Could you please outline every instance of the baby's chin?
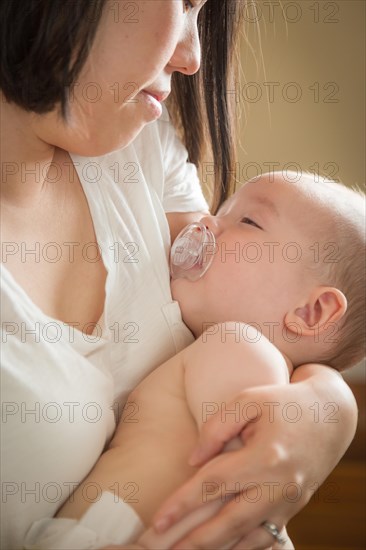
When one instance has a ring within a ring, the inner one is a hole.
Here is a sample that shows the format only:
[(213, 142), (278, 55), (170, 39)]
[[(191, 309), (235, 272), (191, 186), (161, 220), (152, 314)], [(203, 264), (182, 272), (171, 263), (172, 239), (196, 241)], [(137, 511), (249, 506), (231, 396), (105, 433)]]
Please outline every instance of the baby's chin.
[(171, 292), (173, 300), (177, 301), (179, 305), (183, 321), (190, 330), (195, 334), (196, 327), (196, 323), (198, 316), (196, 309), (198, 303), (192, 292), (192, 288), (193, 282), (183, 278), (179, 278), (171, 281)]
[(192, 292), (195, 292), (194, 288), (197, 284), (198, 281), (192, 281), (186, 278), (179, 277), (175, 279), (172, 279), (170, 284), (171, 288), (171, 292), (174, 299), (178, 301), (188, 299), (192, 294)]
[(179, 302), (180, 292), (181, 285), (182, 281), (182, 279), (171, 279), (170, 288), (171, 286), (171, 292), (173, 300), (175, 300)]

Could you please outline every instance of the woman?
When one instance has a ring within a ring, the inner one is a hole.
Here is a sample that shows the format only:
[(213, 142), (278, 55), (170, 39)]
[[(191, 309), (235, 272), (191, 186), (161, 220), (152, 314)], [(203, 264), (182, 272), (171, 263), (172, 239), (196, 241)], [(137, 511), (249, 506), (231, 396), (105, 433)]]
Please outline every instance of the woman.
[[(197, 2), (179, 0), (127, 1), (80, 0), (69, 2), (41, 0), (9, 1), (1, 5), (2, 67), (1, 82), (2, 99), (2, 322), (4, 347), (2, 371), (3, 402), (3, 480), (2, 547), (19, 548), (30, 524), (39, 518), (52, 516), (92, 467), (110, 439), (115, 426), (112, 407), (117, 415), (131, 389), (150, 371), (193, 340), (181, 320), (179, 309), (171, 299), (167, 261), (170, 241), (185, 224), (200, 218), (207, 209), (193, 164), (187, 162), (187, 154), (160, 104), (173, 89), (170, 112), (182, 125), (190, 162), (199, 163), (203, 141), (204, 106), (206, 110), (216, 171), (216, 207), (230, 192), (229, 172), (234, 160), (229, 108), (225, 93), (230, 77), (230, 63), (236, 37), (240, 4), (236, 0)], [(253, 424), (253, 438), (229, 466), (223, 459), (209, 468), (210, 479), (220, 479), (229, 486), (239, 480), (273, 487), (261, 499), (243, 499), (241, 506), (225, 506), (221, 513), (192, 532), (181, 542), (184, 548), (223, 546), (242, 536), (235, 548), (264, 547), (272, 545), (277, 532), (306, 502), (342, 456), (352, 438), (356, 423), (356, 407), (352, 394), (336, 372), (321, 365), (305, 365), (295, 370), (291, 385), (281, 388), (268, 386), (241, 393), (236, 401), (259, 403), (264, 411), (296, 402), (303, 412), (300, 424), (291, 422), (282, 414), (274, 415), (269, 429), (260, 423)], [(212, 419), (203, 432), (203, 452), (197, 461), (201, 464), (244, 427), (233, 423)], [(203, 469), (163, 509), (176, 519), (201, 505), (201, 486), (207, 470)], [(337, 404), (336, 423), (315, 422), (315, 405), (322, 413), (330, 402)], [(314, 461), (314, 450), (322, 446), (321, 460)]]

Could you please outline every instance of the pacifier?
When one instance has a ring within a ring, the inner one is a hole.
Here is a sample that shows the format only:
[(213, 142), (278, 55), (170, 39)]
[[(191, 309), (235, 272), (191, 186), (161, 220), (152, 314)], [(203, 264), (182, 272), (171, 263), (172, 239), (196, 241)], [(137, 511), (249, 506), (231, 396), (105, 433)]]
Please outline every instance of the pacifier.
[(195, 222), (185, 227), (178, 235), (171, 247), (170, 262), (170, 268), (172, 279), (185, 278), (191, 281), (196, 281), (204, 275), (210, 266), (212, 262), (216, 247), (216, 243), (214, 235), (205, 225), (199, 222)]

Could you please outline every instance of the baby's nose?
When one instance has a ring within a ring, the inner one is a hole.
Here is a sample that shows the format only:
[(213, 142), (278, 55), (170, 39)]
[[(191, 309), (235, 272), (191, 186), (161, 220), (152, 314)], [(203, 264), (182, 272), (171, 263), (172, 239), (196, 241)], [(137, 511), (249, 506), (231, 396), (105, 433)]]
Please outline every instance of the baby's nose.
[(209, 215), (202, 218), (201, 218), (200, 222), (204, 225), (216, 236), (222, 231), (220, 219), (219, 217)]

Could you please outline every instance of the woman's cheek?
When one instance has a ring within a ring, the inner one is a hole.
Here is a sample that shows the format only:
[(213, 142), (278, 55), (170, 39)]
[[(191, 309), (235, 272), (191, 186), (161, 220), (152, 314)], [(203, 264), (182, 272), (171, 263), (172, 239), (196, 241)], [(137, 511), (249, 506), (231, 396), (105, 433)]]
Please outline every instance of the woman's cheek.
[[(141, 59), (151, 60), (155, 59), (156, 63), (150, 66), (151, 72), (157, 76), (169, 62), (174, 53), (183, 31), (184, 16), (180, 1), (175, 0), (159, 2), (154, 1), (149, 4), (154, 7), (154, 14), (150, 18), (146, 18), (146, 24), (144, 23), (145, 30), (142, 34), (142, 39), (140, 45), (146, 51), (145, 55), (141, 56)], [(155, 32), (151, 31), (155, 28)]]

